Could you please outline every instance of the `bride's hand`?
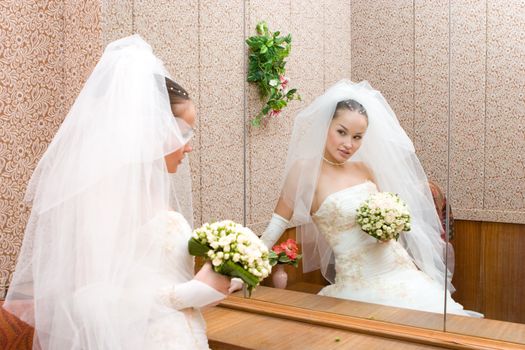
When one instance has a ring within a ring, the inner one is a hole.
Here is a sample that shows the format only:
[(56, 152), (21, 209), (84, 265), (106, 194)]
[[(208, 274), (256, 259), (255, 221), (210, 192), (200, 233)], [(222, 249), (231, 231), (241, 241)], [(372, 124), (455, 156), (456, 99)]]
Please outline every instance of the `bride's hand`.
[(219, 274), (214, 271), (210, 262), (206, 262), (195, 276), (194, 279), (198, 280), (210, 286), (218, 291), (223, 294), (226, 295), (230, 294), (229, 290), (230, 288), (230, 278), (226, 276)]

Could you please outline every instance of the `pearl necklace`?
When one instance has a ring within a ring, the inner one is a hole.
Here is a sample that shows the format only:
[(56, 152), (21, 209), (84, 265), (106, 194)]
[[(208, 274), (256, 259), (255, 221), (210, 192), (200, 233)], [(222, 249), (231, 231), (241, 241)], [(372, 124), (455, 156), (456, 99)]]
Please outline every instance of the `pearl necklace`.
[(338, 163), (330, 161), (323, 156), (324, 157), (322, 157), (325, 162), (331, 165), (336, 166), (342, 166), (347, 162)]

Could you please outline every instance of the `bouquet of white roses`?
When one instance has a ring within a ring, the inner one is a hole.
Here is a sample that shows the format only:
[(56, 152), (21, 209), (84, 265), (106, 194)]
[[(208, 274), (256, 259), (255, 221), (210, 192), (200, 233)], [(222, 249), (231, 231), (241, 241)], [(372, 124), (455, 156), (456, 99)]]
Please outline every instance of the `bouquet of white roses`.
[(356, 221), (366, 233), (379, 240), (388, 240), (393, 238), (397, 240), (401, 232), (406, 231), (410, 231), (411, 227), (410, 220), (410, 214), (406, 205), (397, 194), (386, 192), (379, 192), (369, 196), (369, 197), (357, 210)]
[(271, 266), (269, 260), (269, 251), (262, 241), (249, 229), (241, 225), (229, 220), (225, 220), (211, 224), (207, 223), (192, 232), (192, 237), (188, 243), (189, 253), (194, 256), (201, 256), (210, 260), (215, 271), (224, 275), (241, 278), (246, 284), (249, 293), (265, 278), (271, 273)]

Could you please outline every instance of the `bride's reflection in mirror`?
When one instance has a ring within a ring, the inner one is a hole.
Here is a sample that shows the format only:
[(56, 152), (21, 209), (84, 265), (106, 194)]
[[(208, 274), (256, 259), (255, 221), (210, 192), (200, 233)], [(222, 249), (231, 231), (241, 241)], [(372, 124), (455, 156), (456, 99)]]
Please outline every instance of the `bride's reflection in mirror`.
[[(272, 218), (261, 239), (270, 249), (292, 220), (298, 229), (298, 236), (303, 252), (303, 271), (308, 272), (320, 268), (323, 275), (331, 284), (320, 291), (320, 295), (429, 312), (444, 313), (445, 242), (442, 238), (442, 227), (436, 211), (425, 173), (416, 155), (412, 142), (400, 125), (393, 111), (381, 94), (365, 82), (358, 83), (342, 80), (331, 87), (296, 116), (289, 147), (282, 190)], [(377, 220), (373, 216), (357, 223), (358, 209), (373, 195), (381, 192), (396, 193), (409, 208), (410, 226), (405, 226), (395, 210), (399, 209), (398, 203), (389, 207), (389, 197), (382, 197), (369, 205), (370, 212), (382, 217)], [(460, 315), (482, 317), (479, 313), (465, 310), (451, 298), (452, 286), (448, 280), (447, 312)], [(372, 226), (375, 237), (366, 233)], [(399, 240), (392, 239), (400, 233)]]

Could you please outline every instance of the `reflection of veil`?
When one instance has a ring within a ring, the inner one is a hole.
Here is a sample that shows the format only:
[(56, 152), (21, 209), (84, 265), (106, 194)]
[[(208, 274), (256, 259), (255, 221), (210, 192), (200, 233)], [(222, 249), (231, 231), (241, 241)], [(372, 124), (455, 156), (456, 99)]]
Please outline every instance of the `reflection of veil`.
[(364, 105), (368, 115), (369, 125), (361, 147), (351, 161), (362, 161), (374, 172), (379, 190), (397, 193), (408, 204), (412, 217), (412, 231), (401, 236), (400, 241), (407, 250), (417, 266), (438, 283), (443, 283), (445, 276), (444, 249), (445, 243), (440, 236), (440, 225), (428, 185), (427, 178), (416, 155), (413, 144), (400, 125), (394, 113), (379, 91), (373, 90), (367, 81), (356, 84), (348, 80), (340, 80), (296, 116), (289, 148), (285, 172), (285, 180), (281, 197), (288, 207), (293, 208), (293, 222), (299, 226), (299, 235), (304, 253), (303, 269), (306, 273), (320, 267), (324, 277), (334, 283), (333, 252), (312, 221), (310, 213), (321, 165), (321, 160), (326, 142), (327, 132), (338, 101), (353, 99)]
[[(191, 135), (190, 127), (172, 114), (164, 77), (168, 75), (163, 65), (153, 54), (150, 46), (136, 35), (113, 42), (108, 46), (33, 174), (26, 197), (33, 205), (19, 259), (4, 307), (35, 327), (35, 339), (43, 348), (135, 349), (140, 349), (146, 336), (148, 321), (154, 318), (153, 311), (160, 260), (160, 246), (150, 236), (147, 223), (169, 208), (170, 181), (163, 156), (183, 147)], [(177, 191), (189, 191), (189, 187), (180, 186)], [(191, 212), (191, 208), (177, 208), (182, 211)]]

